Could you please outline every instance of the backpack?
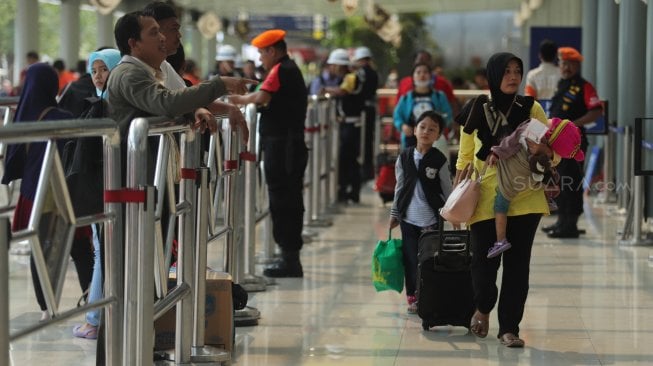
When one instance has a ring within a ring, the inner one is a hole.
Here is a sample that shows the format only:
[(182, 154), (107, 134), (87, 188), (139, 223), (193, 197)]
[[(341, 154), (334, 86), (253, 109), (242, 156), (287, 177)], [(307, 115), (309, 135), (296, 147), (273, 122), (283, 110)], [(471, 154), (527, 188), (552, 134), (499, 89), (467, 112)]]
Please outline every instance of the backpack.
[[(63, 148), (62, 161), (65, 177), (74, 211), (77, 217), (100, 213), (104, 211), (103, 193), (104, 189), (103, 174), (103, 142), (101, 137), (85, 137), (68, 140)], [(107, 106), (105, 100), (95, 97), (85, 98), (88, 106), (80, 115), (79, 119), (92, 119), (103, 118), (107, 116)]]

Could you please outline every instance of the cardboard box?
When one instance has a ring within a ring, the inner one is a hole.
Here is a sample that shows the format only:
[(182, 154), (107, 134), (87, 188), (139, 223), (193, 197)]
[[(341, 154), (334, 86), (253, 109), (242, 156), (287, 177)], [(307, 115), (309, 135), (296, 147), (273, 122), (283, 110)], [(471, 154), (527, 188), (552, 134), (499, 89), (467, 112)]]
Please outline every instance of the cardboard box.
[[(231, 353), (233, 344), (234, 335), (232, 285), (232, 277), (227, 273), (207, 270), (206, 293), (205, 324), (205, 344), (225, 349)], [(174, 348), (175, 344), (176, 312), (176, 307), (174, 307), (155, 322), (155, 350), (164, 350)], [(169, 280), (169, 288), (176, 286), (176, 275), (171, 272)]]

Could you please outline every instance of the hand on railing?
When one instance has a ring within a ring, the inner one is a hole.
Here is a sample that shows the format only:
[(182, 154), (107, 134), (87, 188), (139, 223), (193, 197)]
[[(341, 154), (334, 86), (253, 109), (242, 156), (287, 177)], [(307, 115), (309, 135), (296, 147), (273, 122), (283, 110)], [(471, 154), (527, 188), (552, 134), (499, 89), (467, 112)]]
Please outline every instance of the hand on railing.
[(195, 121), (194, 128), (198, 128), (203, 132), (207, 127), (212, 134), (217, 131), (218, 127), (216, 120), (213, 114), (208, 109), (204, 108), (200, 108), (195, 111)]
[(258, 84), (258, 81), (252, 79), (229, 77), (220, 77), (224, 84), (227, 90), (231, 94), (246, 94), (248, 91), (248, 86), (251, 84), (255, 85)]
[[(215, 121), (215, 115), (218, 115), (222, 117), (226, 116), (229, 120), (231, 128), (236, 129), (240, 129), (244, 143), (247, 144), (249, 137), (249, 130), (245, 118), (239, 108), (235, 105), (220, 101), (216, 100), (209, 105), (208, 108), (212, 114), (211, 118)], [(210, 132), (214, 132), (213, 128)], [(216, 130), (218, 128), (216, 123)]]

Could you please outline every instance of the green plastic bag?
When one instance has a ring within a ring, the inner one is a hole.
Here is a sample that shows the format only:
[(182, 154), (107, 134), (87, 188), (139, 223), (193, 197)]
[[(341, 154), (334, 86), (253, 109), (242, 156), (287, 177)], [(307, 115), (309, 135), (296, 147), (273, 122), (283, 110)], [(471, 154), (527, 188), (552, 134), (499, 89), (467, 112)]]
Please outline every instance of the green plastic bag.
[(389, 231), (387, 241), (379, 240), (373, 253), (372, 264), (372, 281), (377, 292), (388, 290), (394, 290), (401, 293), (404, 285), (404, 272), (402, 248), (402, 239), (391, 239), (391, 231)]

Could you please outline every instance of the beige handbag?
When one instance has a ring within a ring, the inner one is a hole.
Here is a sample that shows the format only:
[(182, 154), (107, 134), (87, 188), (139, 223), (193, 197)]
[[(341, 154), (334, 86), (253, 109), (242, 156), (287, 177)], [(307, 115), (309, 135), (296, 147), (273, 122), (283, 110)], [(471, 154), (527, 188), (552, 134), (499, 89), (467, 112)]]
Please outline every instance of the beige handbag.
[[(468, 222), (474, 213), (480, 196), (480, 187), (482, 178), (487, 168), (487, 164), (482, 168), (482, 172), (479, 174), (478, 170), (473, 167), (472, 163), (469, 163), (463, 170), (460, 176), (461, 178), (459, 182), (454, 188), (440, 211), (440, 215), (446, 220), (454, 224), (459, 224)], [(474, 172), (476, 177), (473, 177)]]

